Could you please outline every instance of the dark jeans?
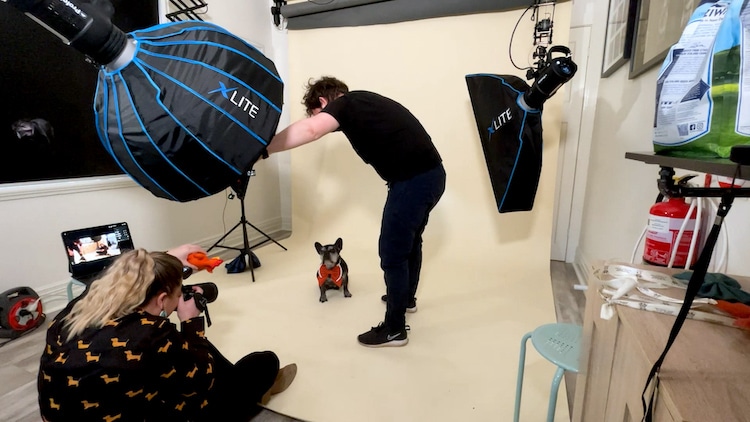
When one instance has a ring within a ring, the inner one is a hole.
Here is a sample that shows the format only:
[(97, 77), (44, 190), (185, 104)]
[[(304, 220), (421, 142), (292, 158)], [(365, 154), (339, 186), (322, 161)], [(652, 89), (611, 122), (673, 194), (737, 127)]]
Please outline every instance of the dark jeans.
[(215, 405), (210, 412), (209, 421), (248, 421), (262, 410), (258, 404), (263, 396), (272, 386), (279, 371), (280, 365), (277, 355), (270, 351), (255, 352), (245, 356), (233, 364), (229, 361), (214, 347), (215, 353), (213, 353), (216, 365), (213, 369), (216, 375), (216, 382), (209, 400)]
[(390, 183), (386, 202), (383, 213), (379, 244), (379, 254), (386, 284), (387, 304), (385, 324), (391, 331), (402, 330), (405, 326), (405, 312), (409, 300), (415, 296), (419, 280), (422, 261), (422, 235), (427, 224), (429, 214), (438, 202), (445, 190), (446, 174), (442, 164), (433, 169), (407, 180)]

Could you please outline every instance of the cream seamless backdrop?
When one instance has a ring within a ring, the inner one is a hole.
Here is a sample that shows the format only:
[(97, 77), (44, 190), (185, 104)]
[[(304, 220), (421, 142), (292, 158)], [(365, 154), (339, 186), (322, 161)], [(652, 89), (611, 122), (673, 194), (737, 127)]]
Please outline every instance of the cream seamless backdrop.
[[(274, 409), (312, 421), (389, 420), (399, 421), (504, 420), (511, 419), (519, 340), (526, 331), (555, 319), (549, 276), (549, 255), (560, 108), (558, 96), (547, 102), (544, 114), (545, 135), (544, 166), (533, 212), (502, 214), (497, 213), (464, 78), (469, 73), (515, 73), (507, 58), (507, 45), (512, 28), (522, 11), (498, 13), (434, 19), (390, 25), (289, 32), (288, 106), (293, 122), (305, 115), (300, 102), (307, 79), (331, 74), (345, 81), (351, 89), (366, 89), (394, 98), (412, 111), (428, 130), (443, 158), (447, 174), (447, 189), (432, 215), (424, 236), (424, 260), (417, 313), (406, 317), (412, 328), (408, 347), (371, 350), (358, 345), (355, 336), (381, 321), (385, 310), (379, 298), (385, 289), (377, 255), (377, 243), (386, 186), (373, 170), (358, 158), (342, 134), (336, 133), (290, 152), (291, 167), (293, 235), (284, 242), (288, 252), (270, 244), (257, 252), (263, 261), (256, 284), (246, 286), (234, 275), (229, 283), (219, 272), (224, 300), (212, 312), (215, 328), (208, 335), (236, 359), (248, 350), (269, 349), (279, 352), (282, 362), (297, 362), (300, 370), (293, 386), (270, 404)], [(312, 242), (328, 243), (339, 237), (345, 239), (342, 254), (349, 264), (352, 299), (331, 293), (326, 304), (318, 304), (313, 276), (317, 261)], [(554, 367), (530, 352), (527, 366), (523, 410), (525, 420), (540, 420), (547, 410), (538, 403), (546, 403)], [(528, 21), (519, 26), (514, 58), (525, 65), (530, 49)], [(569, 6), (559, 5), (555, 19), (561, 29), (555, 36), (556, 43), (565, 43)], [(562, 421), (567, 410), (563, 399), (557, 409)]]

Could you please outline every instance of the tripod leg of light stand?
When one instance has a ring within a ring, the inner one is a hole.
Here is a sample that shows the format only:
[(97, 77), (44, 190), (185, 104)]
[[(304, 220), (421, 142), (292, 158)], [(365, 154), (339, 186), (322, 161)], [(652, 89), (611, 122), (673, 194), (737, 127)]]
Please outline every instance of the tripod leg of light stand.
[(252, 257), (252, 252), (249, 244), (246, 225), (243, 223), (247, 223), (245, 216), (244, 200), (241, 200), (241, 208), (242, 212), (241, 219), (240, 223), (242, 224), (243, 238), (243, 249), (241, 253), (242, 259), (247, 258), (248, 265), (250, 269), (251, 273), (252, 281), (255, 282), (254, 269)]
[(267, 234), (251, 223), (246, 221), (246, 224), (250, 225), (252, 228), (261, 234), (266, 237), (266, 240), (260, 242), (252, 246), (252, 248), (254, 248), (263, 244), (269, 241), (271, 241), (286, 251), (287, 249), (282, 245), (274, 239)]
[(206, 251), (209, 252), (216, 247), (219, 247), (227, 249), (231, 249), (240, 250), (239, 248), (227, 247), (219, 244), (243, 223), (240, 221), (231, 229), (218, 240), (210, 247)]
[[(252, 280), (255, 283), (254, 269), (252, 256), (253, 254), (249, 243), (247, 229), (246, 225), (251, 224), (247, 222), (244, 202), (244, 196), (239, 196), (241, 207), (241, 214), (240, 221), (228, 232), (207, 251), (209, 251), (215, 247), (218, 247), (240, 251), (240, 255), (236, 258), (245, 261), (250, 268)], [(219, 245), (220, 242), (224, 239), (232, 232), (240, 226), (242, 227), (242, 233), (243, 243), (241, 248)]]
[[(207, 251), (212, 249), (218, 247), (240, 251), (240, 254), (237, 259), (248, 260), (245, 262), (249, 265), (252, 276), (252, 281), (255, 282), (253, 259), (253, 254), (252, 249), (270, 240), (286, 251), (286, 248), (247, 220), (244, 200), (246, 191), (250, 176), (254, 176), (254, 171), (247, 172), (246, 178), (241, 179), (239, 186), (233, 186), (239, 200), (241, 208), (241, 214), (240, 221), (214, 244)], [(239, 226), (242, 226), (243, 238), (243, 244), (241, 248), (219, 245), (223, 240)], [(267, 239), (250, 247), (248, 238), (247, 226), (249, 226), (264, 236)]]

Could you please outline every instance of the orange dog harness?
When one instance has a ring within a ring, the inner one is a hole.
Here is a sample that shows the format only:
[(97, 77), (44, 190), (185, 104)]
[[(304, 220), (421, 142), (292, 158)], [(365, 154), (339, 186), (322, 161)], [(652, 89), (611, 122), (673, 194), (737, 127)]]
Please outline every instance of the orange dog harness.
[(321, 264), (317, 273), (317, 277), (319, 286), (323, 285), (327, 279), (331, 278), (330, 279), (336, 286), (340, 288), (342, 284), (342, 269), (340, 264), (337, 264), (334, 268), (329, 269), (323, 264)]

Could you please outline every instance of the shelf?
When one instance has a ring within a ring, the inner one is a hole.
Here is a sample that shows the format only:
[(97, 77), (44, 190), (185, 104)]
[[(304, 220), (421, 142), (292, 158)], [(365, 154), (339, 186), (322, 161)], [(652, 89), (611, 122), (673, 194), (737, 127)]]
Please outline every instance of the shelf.
[[(736, 175), (738, 165), (728, 159), (700, 159), (676, 157), (659, 155), (652, 152), (626, 152), (625, 158), (643, 162), (647, 164), (655, 164), (664, 167), (668, 167), (682, 169), (721, 176), (732, 177)], [(740, 171), (736, 178), (743, 179), (742, 175), (745, 175), (744, 179), (750, 178), (750, 166), (740, 166)]]

